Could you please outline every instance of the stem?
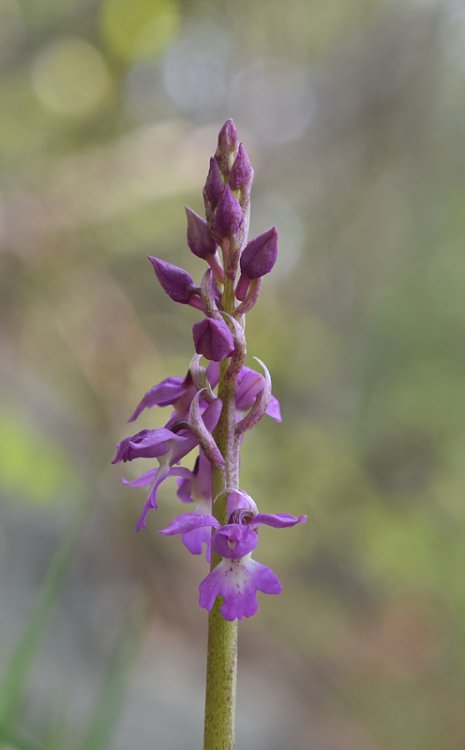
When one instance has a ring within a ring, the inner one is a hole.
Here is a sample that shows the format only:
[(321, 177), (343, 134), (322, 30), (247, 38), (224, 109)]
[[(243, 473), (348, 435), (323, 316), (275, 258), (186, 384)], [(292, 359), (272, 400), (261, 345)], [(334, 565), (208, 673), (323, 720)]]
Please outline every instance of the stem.
[[(204, 744), (204, 750), (235, 750), (235, 715), (237, 664), (237, 621), (228, 622), (220, 614), (221, 599), (217, 599), (209, 617), (208, 634)], [(235, 432), (235, 406), (236, 374), (228, 374), (229, 361), (222, 362), (218, 390), (218, 394), (223, 404), (222, 412), (214, 436), (217, 444), (225, 460), (225, 474), (217, 469), (213, 469), (213, 497), (219, 495), (225, 487), (232, 488), (239, 488), (239, 444)], [(222, 301), (224, 310), (230, 314), (234, 313), (234, 281), (226, 275)], [(227, 523), (226, 495), (216, 501), (213, 508), (213, 514), (223, 524)], [(221, 558), (212, 551), (211, 570), (217, 565)]]

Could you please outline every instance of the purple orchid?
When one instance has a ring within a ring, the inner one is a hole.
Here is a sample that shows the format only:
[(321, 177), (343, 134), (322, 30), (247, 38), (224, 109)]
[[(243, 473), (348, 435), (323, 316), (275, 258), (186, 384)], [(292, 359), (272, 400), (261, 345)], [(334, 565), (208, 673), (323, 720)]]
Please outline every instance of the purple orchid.
[[(132, 423), (147, 409), (170, 406), (172, 410), (166, 425), (157, 429), (144, 429), (118, 443), (114, 463), (129, 462), (139, 458), (154, 459), (159, 462), (134, 479), (122, 479), (124, 485), (149, 488), (137, 529), (145, 527), (148, 511), (157, 508), (157, 492), (162, 483), (171, 476), (177, 480), (177, 496), (184, 503), (189, 503), (192, 511), (178, 516), (161, 533), (165, 535), (180, 534), (185, 547), (194, 555), (214, 553), (211, 570), (200, 585), (200, 605), (211, 612), (218, 597), (222, 598), (220, 612), (225, 620), (232, 621), (252, 616), (257, 609), (257, 592), (279, 594), (282, 586), (272, 570), (251, 558), (259, 539), (258, 527), (286, 528), (305, 522), (305, 516), (261, 513), (255, 502), (246, 491), (238, 488), (239, 452), (245, 434), (266, 414), (277, 422), (281, 421), (280, 404), (272, 393), (271, 376), (260, 359), (261, 373), (246, 365), (245, 316), (258, 301), (263, 277), (274, 268), (278, 250), (278, 233), (275, 227), (248, 241), (250, 199), (254, 170), (232, 120), (228, 119), (220, 130), (217, 148), (211, 160), (203, 192), (205, 218), (186, 206), (188, 247), (197, 260), (207, 265), (199, 285), (186, 270), (163, 259), (148, 256), (161, 287), (175, 303), (196, 307), (204, 316), (192, 326), (195, 354), (185, 378), (169, 376), (147, 391), (128, 419)], [(194, 450), (198, 452), (192, 469), (181, 465), (184, 458)], [(202, 356), (209, 363), (202, 367)]]
[[(158, 458), (160, 467), (148, 471), (134, 480), (121, 479), (123, 483), (133, 487), (140, 486), (146, 486), (150, 487), (142, 513), (137, 524), (137, 531), (144, 527), (148, 510), (157, 508), (157, 494), (159, 486), (170, 476), (189, 478), (188, 470), (175, 465), (199, 444), (199, 438), (187, 424), (181, 427), (179, 434), (163, 427), (157, 430), (143, 430), (135, 435), (125, 439), (119, 443), (113, 463), (131, 461), (137, 458)], [(201, 417), (205, 428), (210, 434), (217, 424), (221, 412), (222, 404), (219, 399), (214, 399), (210, 405), (206, 408)]]
[[(263, 524), (277, 528), (287, 528), (306, 521), (306, 516), (295, 517), (289, 514), (262, 514), (254, 512), (255, 502), (242, 491), (232, 491), (228, 497), (228, 510), (232, 507), (231, 522), (223, 526), (213, 515), (202, 515), (194, 513), (182, 514), (176, 518), (164, 529), (159, 532), (165, 535), (183, 534), (192, 533), (206, 527), (215, 529), (212, 541), (213, 550), (222, 558), (201, 583), (199, 589), (199, 602), (201, 607), (211, 611), (217, 597), (221, 595), (223, 602), (220, 610), (223, 617), (228, 620), (242, 619), (253, 615), (257, 611), (258, 605), (256, 593), (279, 594), (282, 588), (279, 580), (271, 569), (253, 560), (251, 555), (258, 543), (257, 528)], [(235, 507), (237, 503), (242, 503), (242, 507)]]

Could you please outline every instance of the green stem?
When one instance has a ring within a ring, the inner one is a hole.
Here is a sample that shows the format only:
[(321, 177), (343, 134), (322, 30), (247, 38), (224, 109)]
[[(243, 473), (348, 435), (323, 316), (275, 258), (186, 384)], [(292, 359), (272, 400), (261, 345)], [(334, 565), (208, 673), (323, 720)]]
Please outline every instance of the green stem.
[[(230, 622), (223, 619), (220, 613), (221, 600), (217, 600), (209, 616), (206, 687), (204, 750), (235, 750), (235, 715), (237, 664), (237, 621)], [(218, 391), (223, 404), (221, 416), (214, 435), (219, 448), (225, 460), (225, 473), (217, 469), (213, 470), (213, 497), (217, 497), (226, 488), (239, 488), (239, 447), (235, 432), (235, 404), (236, 376), (228, 375), (229, 361), (222, 362)], [(232, 279), (226, 277), (223, 295), (223, 305), (225, 312), (234, 313), (234, 287)], [(213, 512), (216, 518), (223, 524), (227, 523), (226, 495), (222, 496), (214, 503)], [(216, 553), (212, 553), (211, 569), (215, 567), (221, 559)]]

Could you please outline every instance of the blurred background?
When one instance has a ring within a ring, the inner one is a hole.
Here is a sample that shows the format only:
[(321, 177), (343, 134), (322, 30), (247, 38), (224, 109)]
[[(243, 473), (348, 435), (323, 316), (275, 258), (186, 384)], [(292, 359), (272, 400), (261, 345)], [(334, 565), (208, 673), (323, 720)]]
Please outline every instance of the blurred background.
[[(267, 419), (246, 439), (241, 483), (265, 510), (309, 514), (309, 525), (286, 532), (262, 531), (259, 559), (275, 568), (285, 586), (281, 598), (261, 597), (259, 614), (240, 628), (238, 748), (277, 750), (461, 750), (465, 745), (464, 423), (465, 45), (465, 1), (357, 0), (222, 1), (190, 0), (0, 0), (1, 333), (0, 490), (0, 747), (4, 750), (132, 750), (200, 748), (202, 735), (206, 614), (197, 607), (197, 586), (206, 564), (189, 556), (179, 540), (162, 538), (155, 532), (180, 509), (169, 481), (144, 533), (133, 533), (145, 493), (120, 486), (121, 467), (110, 466), (116, 442), (131, 431), (125, 421), (144, 391), (167, 375), (184, 376), (192, 352), (191, 327), (198, 314), (165, 298), (146, 259), (148, 252), (183, 266), (198, 280), (204, 267), (186, 248), (184, 202), (201, 211), (201, 191), (218, 129), (232, 115), (253, 161), (252, 234), (276, 225), (280, 232), (280, 260), (248, 322), (249, 353), (267, 361), (285, 418), (281, 426)], [(140, 426), (159, 426), (166, 414), (148, 413)]]

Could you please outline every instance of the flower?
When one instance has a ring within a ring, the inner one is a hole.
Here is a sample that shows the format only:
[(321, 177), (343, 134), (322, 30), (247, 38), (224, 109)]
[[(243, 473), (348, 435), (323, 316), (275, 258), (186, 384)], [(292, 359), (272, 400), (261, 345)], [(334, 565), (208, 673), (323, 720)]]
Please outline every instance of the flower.
[[(145, 526), (145, 519), (150, 509), (157, 509), (156, 501), (158, 488), (167, 477), (172, 476), (187, 478), (190, 471), (176, 465), (185, 456), (199, 444), (199, 438), (188, 427), (183, 425), (177, 434), (166, 427), (155, 430), (143, 430), (132, 437), (126, 438), (118, 444), (116, 454), (112, 463), (131, 461), (137, 458), (158, 458), (160, 467), (151, 470), (133, 480), (122, 479), (122, 483), (133, 487), (142, 486), (151, 486), (144, 507), (136, 527), (138, 531)], [(206, 430), (211, 433), (216, 426), (221, 412), (222, 404), (221, 399), (214, 399), (205, 409), (201, 418)]]
[[(186, 419), (188, 414), (190, 405), (197, 390), (190, 369), (184, 379), (172, 376), (165, 379), (148, 390), (134, 410), (128, 421), (131, 422), (135, 421), (145, 409), (155, 406), (163, 406), (174, 405), (174, 411), (170, 420), (166, 426), (169, 426), (179, 420)], [(218, 365), (212, 362), (207, 368), (205, 373), (207, 381), (213, 389), (218, 383), (219, 372)]]
[[(201, 515), (207, 515), (211, 513), (212, 503), (212, 466), (200, 449), (193, 470), (189, 474), (178, 480), (178, 488), (177, 495), (184, 502), (195, 503), (194, 513)], [(193, 554), (198, 555), (202, 553), (205, 547), (206, 561), (210, 562), (211, 546), (211, 531), (209, 527), (203, 526), (182, 534), (182, 540), (187, 549)]]
[[(237, 507), (231, 514), (234, 521), (222, 526), (214, 516), (208, 514), (202, 515), (194, 513), (182, 514), (176, 518), (164, 529), (159, 532), (165, 535), (184, 534), (206, 527), (215, 529), (212, 540), (213, 550), (222, 558), (201, 583), (199, 587), (199, 605), (210, 612), (217, 597), (221, 596), (223, 600), (220, 610), (223, 617), (230, 621), (252, 616), (258, 610), (257, 591), (269, 594), (279, 594), (282, 589), (281, 584), (275, 573), (268, 567), (252, 559), (251, 555), (258, 543), (257, 526), (267, 525), (277, 528), (287, 528), (306, 521), (306, 516), (295, 517), (289, 514), (265, 514), (255, 513), (246, 497), (245, 507)], [(228, 499), (228, 509), (238, 502), (237, 495), (243, 495), (242, 491), (232, 491)], [(231, 494), (234, 499), (230, 505)]]

